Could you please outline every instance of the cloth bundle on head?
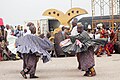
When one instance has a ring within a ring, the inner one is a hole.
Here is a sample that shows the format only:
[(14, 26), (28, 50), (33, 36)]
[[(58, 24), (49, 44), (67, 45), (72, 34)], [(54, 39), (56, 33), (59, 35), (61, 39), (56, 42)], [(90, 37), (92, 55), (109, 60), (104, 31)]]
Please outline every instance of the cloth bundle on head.
[(77, 25), (79, 27), (83, 27), (82, 23), (80, 22), (78, 22)]
[(69, 26), (65, 26), (65, 28), (71, 28)]

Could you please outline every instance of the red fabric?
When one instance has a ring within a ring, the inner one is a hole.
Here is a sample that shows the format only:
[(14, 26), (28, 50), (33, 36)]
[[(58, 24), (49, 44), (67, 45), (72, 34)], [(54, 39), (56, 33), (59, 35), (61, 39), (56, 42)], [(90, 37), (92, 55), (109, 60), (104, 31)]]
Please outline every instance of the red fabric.
[(113, 53), (114, 48), (114, 44), (109, 42), (108, 42), (105, 47), (106, 49), (107, 47), (110, 53)]
[(102, 29), (100, 33), (101, 34), (100, 38), (108, 38), (108, 36), (107, 34), (106, 36), (107, 32), (105, 29)]
[(2, 61), (3, 60), (2, 55), (2, 53), (0, 53), (0, 61)]
[(112, 40), (114, 38), (115, 34), (114, 30), (112, 28), (110, 36), (110, 40)]
[(5, 25), (3, 24), (3, 20), (4, 19), (0, 18), (0, 26), (1, 26)]

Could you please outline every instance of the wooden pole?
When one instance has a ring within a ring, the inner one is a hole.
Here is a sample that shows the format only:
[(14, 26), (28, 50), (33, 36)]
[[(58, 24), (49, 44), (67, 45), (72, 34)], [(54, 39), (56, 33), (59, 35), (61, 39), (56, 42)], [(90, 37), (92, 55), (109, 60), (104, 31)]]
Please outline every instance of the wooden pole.
[(114, 1), (112, 0), (112, 27), (114, 30)]

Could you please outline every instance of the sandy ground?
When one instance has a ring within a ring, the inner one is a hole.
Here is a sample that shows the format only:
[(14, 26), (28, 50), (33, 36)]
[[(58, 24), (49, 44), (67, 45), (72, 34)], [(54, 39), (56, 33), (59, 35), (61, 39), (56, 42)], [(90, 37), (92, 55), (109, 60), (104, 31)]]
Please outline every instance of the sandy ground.
[[(95, 67), (97, 74), (95, 77), (85, 77), (83, 76), (84, 72), (85, 71), (81, 71), (77, 69), (77, 66), (76, 57), (72, 57), (56, 58), (51, 58), (53, 59), (49, 62), (45, 64), (43, 64), (41, 60), (38, 63), (36, 74), (39, 78), (37, 79), (31, 79), (34, 80), (120, 80), (120, 54), (115, 54), (110, 57), (106, 57), (108, 56), (104, 55), (101, 57), (96, 57), (95, 55), (95, 59), (96, 63)], [(16, 61), (1, 61), (0, 64), (0, 80), (24, 80), (24, 78), (20, 75), (19, 71), (20, 72), (22, 68), (22, 60), (18, 60)], [(27, 79), (30, 80), (29, 78)], [(29, 75), (27, 76), (29, 77)]]

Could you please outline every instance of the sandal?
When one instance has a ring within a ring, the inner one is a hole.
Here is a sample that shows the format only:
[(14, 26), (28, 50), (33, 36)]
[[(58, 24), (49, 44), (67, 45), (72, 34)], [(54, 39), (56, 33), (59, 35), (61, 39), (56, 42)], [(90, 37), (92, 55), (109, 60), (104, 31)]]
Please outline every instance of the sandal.
[(91, 77), (90, 71), (86, 71), (86, 74), (85, 72), (84, 76)]
[(33, 75), (35, 74), (30, 74), (30, 78), (38, 78), (40, 77)]
[(91, 76), (95, 76), (96, 74), (95, 69), (93, 68), (90, 69), (91, 75)]
[(26, 80), (27, 78), (27, 77), (23, 69), (20, 73)]

